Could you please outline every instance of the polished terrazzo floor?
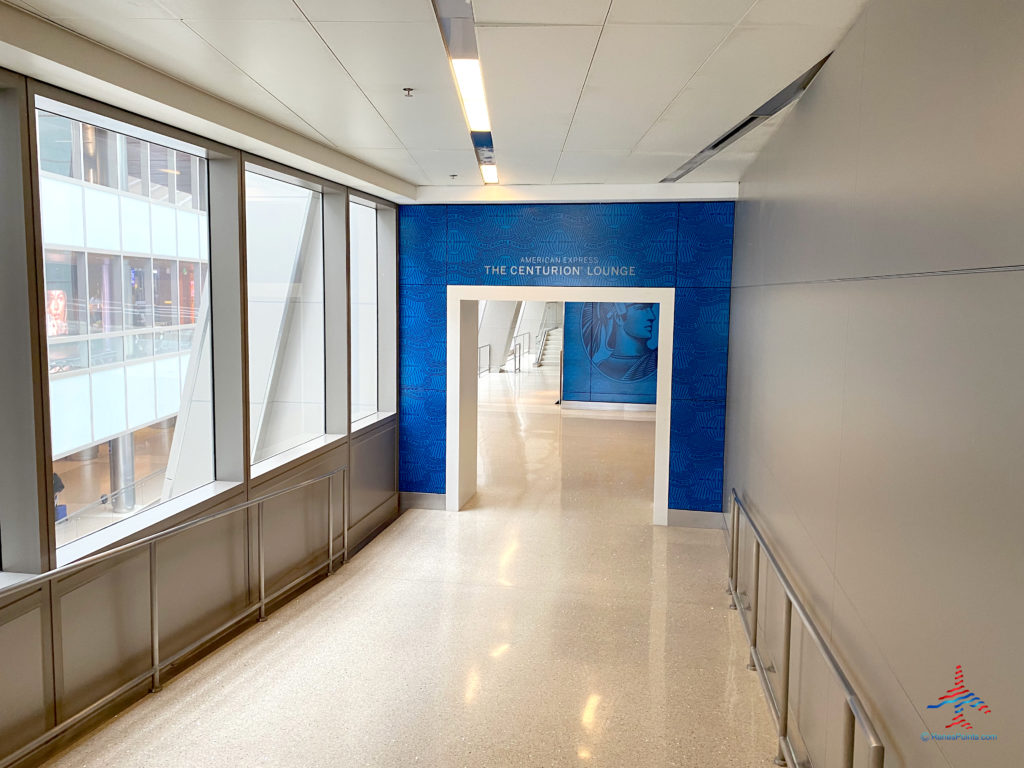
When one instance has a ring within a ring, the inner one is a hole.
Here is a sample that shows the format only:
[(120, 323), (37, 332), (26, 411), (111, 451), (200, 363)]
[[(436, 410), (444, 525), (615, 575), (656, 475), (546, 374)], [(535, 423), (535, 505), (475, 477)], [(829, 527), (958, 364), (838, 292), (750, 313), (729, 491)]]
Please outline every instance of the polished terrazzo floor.
[(561, 411), (555, 404), (552, 372), (532, 368), (519, 374), (492, 374), (481, 378), (479, 495), (463, 511), (410, 510), (336, 573), (118, 717), (49, 765), (69, 768), (120, 766), (387, 766), (679, 766), (740, 768), (771, 765), (774, 741), (768, 711), (755, 674), (747, 671), (745, 638), (723, 588), (727, 564), (722, 531), (650, 526), (653, 443), (653, 415)]

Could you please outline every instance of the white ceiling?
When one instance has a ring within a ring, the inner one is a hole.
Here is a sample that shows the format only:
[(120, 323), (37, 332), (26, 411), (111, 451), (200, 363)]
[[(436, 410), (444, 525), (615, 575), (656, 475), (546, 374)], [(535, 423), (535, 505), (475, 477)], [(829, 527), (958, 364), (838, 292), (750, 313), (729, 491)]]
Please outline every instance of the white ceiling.
[[(472, 0), (497, 157), (502, 184), (653, 184), (694, 155), (832, 50), (868, 0)], [(223, 99), (416, 185), (478, 185), (482, 183), (430, 0), (6, 0)], [(736, 181), (782, 118), (782, 114), (753, 131), (680, 182)], [(405, 98), (403, 87), (414, 87), (414, 98)]]

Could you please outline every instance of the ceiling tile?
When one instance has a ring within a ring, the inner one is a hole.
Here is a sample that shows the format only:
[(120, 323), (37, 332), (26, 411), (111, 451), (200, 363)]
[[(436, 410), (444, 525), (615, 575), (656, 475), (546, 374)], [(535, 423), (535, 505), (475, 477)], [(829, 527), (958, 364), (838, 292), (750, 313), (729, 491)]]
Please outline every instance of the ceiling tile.
[(548, 153), (556, 159), (562, 148), (600, 32), (596, 27), (562, 26), (558, 27), (485, 27), (476, 29), (496, 152), (499, 157), (507, 150)]
[(109, 21), (125, 19), (170, 19), (174, 17), (154, 0), (31, 0), (26, 4), (35, 9), (41, 14), (52, 19), (95, 19)]
[(736, 24), (753, 4), (753, 0), (614, 0), (608, 18), (608, 23), (679, 24)]
[(520, 0), (513, 2), (506, 0), (474, 0), (473, 5), (474, 16), (477, 24), (528, 24), (551, 25), (565, 24), (576, 25), (603, 25), (611, 0)]
[(399, 140), (346, 72), (309, 23), (288, 21), (250, 21), (194, 20), (188, 22), (189, 26), (287, 106), (300, 115), (339, 149), (348, 153), (357, 148), (401, 148)]
[(608, 183), (647, 184), (658, 183), (663, 178), (688, 160), (694, 153), (677, 154), (671, 153), (633, 153), (620, 162), (608, 179)]
[[(410, 154), (427, 176), (431, 185), (479, 185), (483, 183), (475, 153), (471, 148), (467, 150), (410, 150)], [(450, 178), (450, 174), (458, 174), (455, 180)]]
[(605, 183), (619, 165), (628, 155), (628, 151), (606, 152), (582, 151), (583, 152), (567, 151), (561, 154), (552, 183), (559, 184), (584, 183)]
[(550, 184), (557, 166), (559, 155), (558, 151), (518, 150), (499, 151), (496, 160), (499, 172), (499, 179), (502, 184)]
[[(432, 21), (417, 23), (319, 22), (315, 26), (350, 74), (407, 148), (466, 150), (472, 145), (438, 26)], [(414, 87), (413, 98), (406, 98), (403, 87)]]
[(721, 41), (729, 34), (731, 27), (711, 25), (607, 25), (602, 36), (566, 144), (566, 150), (617, 150), (630, 152)]
[(398, 148), (396, 149), (360, 149), (351, 153), (351, 156), (387, 173), (391, 174), (412, 184), (421, 185), (429, 183), (427, 177), (405, 149)]
[[(88, 38), (116, 49), (154, 68), (317, 141), (326, 142), (323, 137), (180, 21), (169, 19), (140, 19), (106, 20), (62, 19), (61, 23)], [(162, 41), (158, 47), (152, 43), (156, 40)]]
[(736, 29), (649, 131), (637, 147), (642, 152), (674, 152), (705, 146), (729, 130), (827, 54), (842, 35), (842, 31), (829, 28), (808, 28), (762, 26)]
[(437, 24), (431, 0), (294, 0), (311, 21), (382, 21), (406, 21), (417, 22), (428, 21)]
[(301, 20), (305, 18), (291, 0), (214, 0), (158, 0), (165, 8), (177, 18), (182, 19), (262, 20)]
[(836, 27), (846, 28), (851, 27), (869, 0), (830, 0), (826, 3), (819, 0), (760, 0), (743, 20), (744, 25), (782, 24)]

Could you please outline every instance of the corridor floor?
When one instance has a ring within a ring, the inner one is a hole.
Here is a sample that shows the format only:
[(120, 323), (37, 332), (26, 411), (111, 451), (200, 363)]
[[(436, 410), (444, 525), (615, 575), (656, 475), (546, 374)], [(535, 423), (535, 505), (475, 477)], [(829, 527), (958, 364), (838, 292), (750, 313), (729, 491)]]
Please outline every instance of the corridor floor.
[(770, 717), (755, 674), (746, 670), (747, 652), (743, 632), (725, 594), (726, 548), (722, 530), (654, 527), (650, 525), (654, 415), (559, 410), (551, 372), (534, 368), (519, 374), (491, 374), (481, 378), (479, 495), (463, 511), (409, 510), (339, 571), (167, 684), (161, 693), (150, 695), (48, 765), (71, 767), (318, 766), (611, 766), (618, 768), (677, 766), (740, 768), (771, 765), (774, 746)]

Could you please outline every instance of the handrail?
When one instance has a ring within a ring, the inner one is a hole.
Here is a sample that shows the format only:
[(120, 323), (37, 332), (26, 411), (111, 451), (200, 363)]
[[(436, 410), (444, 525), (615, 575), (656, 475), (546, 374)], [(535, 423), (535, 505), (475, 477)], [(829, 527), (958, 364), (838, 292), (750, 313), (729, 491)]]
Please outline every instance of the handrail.
[(537, 353), (534, 360), (533, 365), (535, 367), (541, 367), (541, 360), (546, 346), (548, 334), (554, 328), (544, 328), (538, 335)]
[(524, 331), (520, 333), (515, 335), (512, 340), (512, 344), (513, 348), (518, 343), (520, 343), (516, 341), (521, 338), (525, 338), (525, 350), (528, 354), (531, 350), (531, 335), (528, 331)]
[[(846, 703), (844, 714), (842, 748), (843, 764), (844, 768), (852, 768), (854, 757), (854, 723), (859, 724), (866, 735), (870, 768), (882, 768), (884, 761), (884, 746), (862, 702), (825, 639), (803, 604), (760, 529), (754, 521), (736, 491), (732, 488), (732, 524), (730, 554), (729, 592), (733, 599), (733, 609), (742, 606), (738, 592), (739, 562), (739, 521), (742, 514), (754, 535), (753, 594), (751, 601), (752, 627), (748, 627), (746, 619), (740, 611), (742, 623), (749, 640), (751, 661), (748, 669), (756, 669), (767, 694), (778, 726), (779, 752), (775, 759), (776, 765), (798, 765), (788, 733), (788, 706), (791, 671), (790, 655), (793, 609), (800, 619), (807, 633), (842, 687)], [(780, 674), (781, 691), (777, 701), (771, 688), (757, 645), (760, 558), (762, 550), (785, 593), (783, 649), (783, 670)]]
[[(478, 367), (478, 378), (482, 373), (483, 371), (490, 372), (491, 364), (491, 344), (486, 344), (478, 347), (477, 365)], [(486, 349), (487, 351), (487, 364), (486, 368), (481, 368), (480, 363), (480, 351)]]
[[(328, 576), (334, 572), (335, 551), (334, 516), (333, 507), (334, 495), (333, 484), (328, 481), (327, 522), (327, 559), (268, 595), (266, 591), (264, 519), (264, 503), (270, 500), (330, 479), (340, 473), (347, 480), (347, 465), (306, 480), (177, 525), (170, 528), (84, 558), (41, 574), (35, 575), (0, 589), (0, 602), (8, 596), (27, 592), (95, 565), (136, 550), (148, 549), (149, 563), (151, 663), (148, 669), (78, 712), (64, 719), (25, 745), (0, 760), (0, 768), (7, 768), (147, 680), (151, 681), (150, 692), (161, 690), (161, 668), (174, 663), (254, 613), (261, 622), (267, 619), (266, 605), (325, 568)], [(257, 601), (173, 655), (161, 659), (159, 643), (159, 596), (157, 560), (157, 544), (161, 541), (249, 508), (257, 506), (257, 548), (259, 597)], [(349, 512), (343, 488), (342, 499), (342, 563), (348, 561), (348, 540)], [(53, 589), (43, 591), (50, 600), (54, 600)]]

